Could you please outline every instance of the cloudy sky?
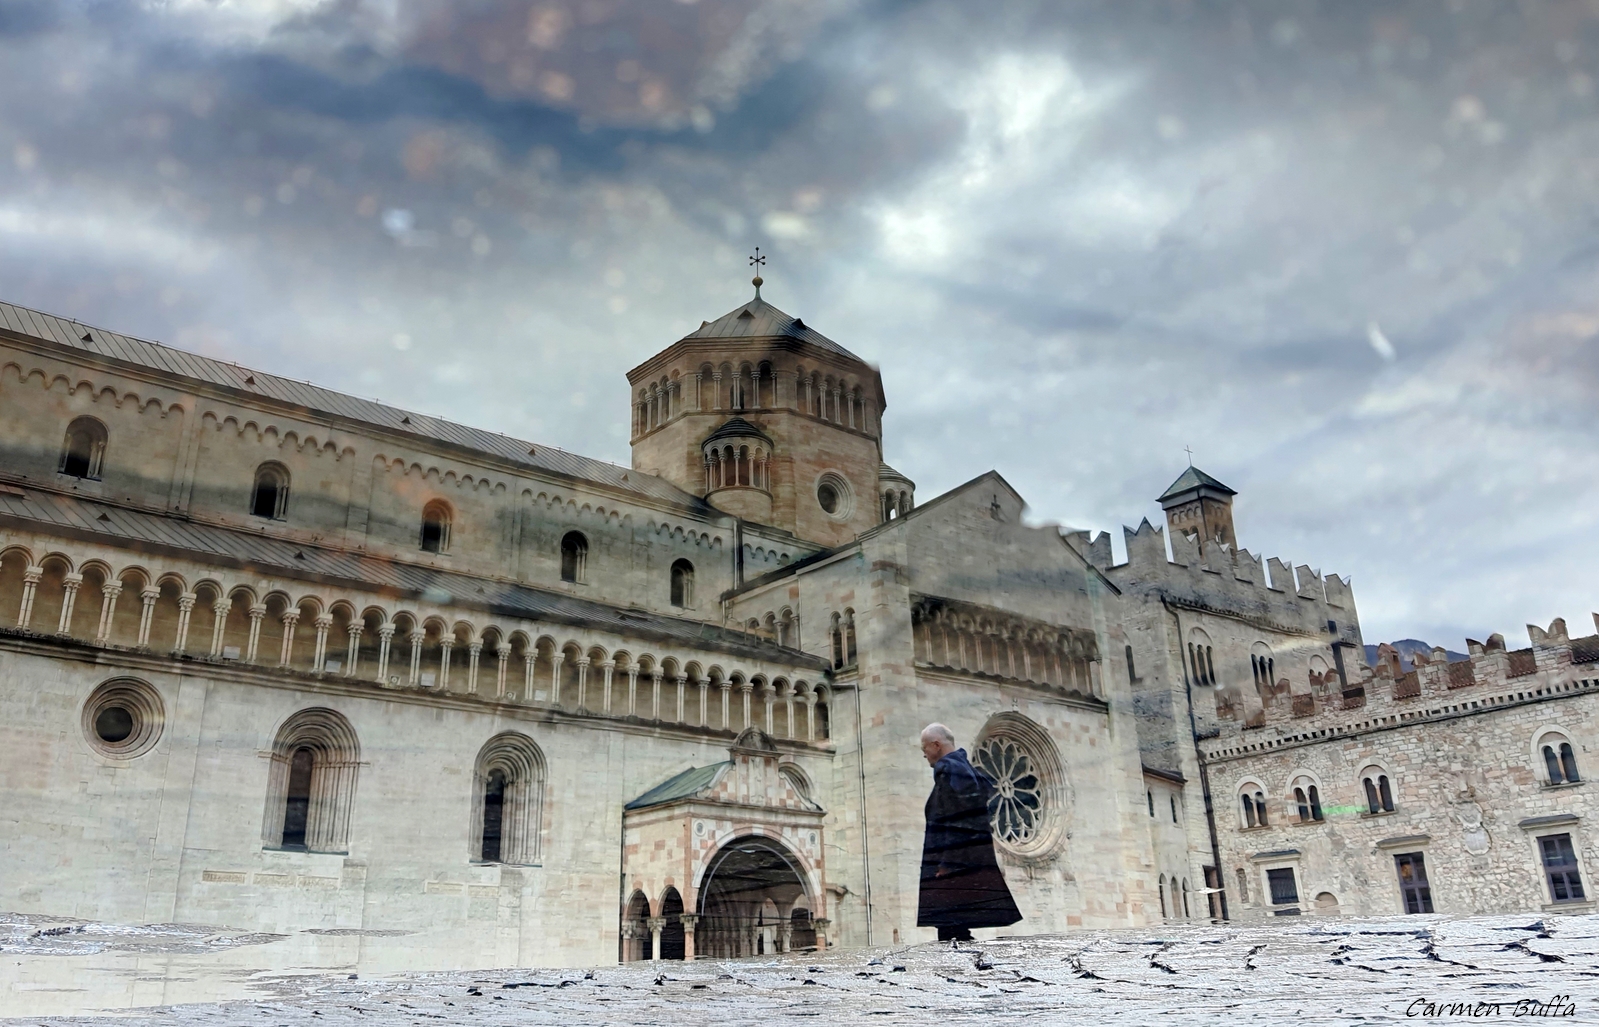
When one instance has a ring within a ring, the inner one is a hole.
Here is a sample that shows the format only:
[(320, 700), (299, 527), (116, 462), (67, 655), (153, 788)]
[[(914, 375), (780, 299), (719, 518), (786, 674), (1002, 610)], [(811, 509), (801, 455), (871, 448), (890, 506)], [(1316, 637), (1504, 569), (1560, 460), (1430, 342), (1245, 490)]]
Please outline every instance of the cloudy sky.
[(765, 297), (881, 366), (888, 395), (886, 459), (917, 480), (922, 500), (995, 466), (1029, 498), (1036, 519), (1114, 531), (1147, 515), (1187, 458), (1238, 489), (1239, 535), (1249, 549), (1353, 577), (1368, 641), (1413, 635), (1448, 645), (1561, 615), (1587, 634), (1599, 590), (1599, 3), (1563, 2), (905, 2), (848, 0), (0, 0), (0, 297), (352, 392), (625, 463), (629, 415), (624, 370), (747, 297), (751, 247), (770, 253)]

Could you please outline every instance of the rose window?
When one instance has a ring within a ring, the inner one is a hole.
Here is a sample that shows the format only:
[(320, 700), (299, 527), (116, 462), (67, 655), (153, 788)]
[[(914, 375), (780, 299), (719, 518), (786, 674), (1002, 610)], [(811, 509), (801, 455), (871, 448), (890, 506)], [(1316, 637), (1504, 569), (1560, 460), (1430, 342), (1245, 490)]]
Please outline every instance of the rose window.
[(1044, 809), (1044, 785), (1027, 751), (1015, 740), (1002, 736), (988, 738), (977, 750), (977, 765), (995, 781), (995, 794), (989, 805), (992, 829), (996, 840), (1013, 847), (1026, 848), (1041, 832)]

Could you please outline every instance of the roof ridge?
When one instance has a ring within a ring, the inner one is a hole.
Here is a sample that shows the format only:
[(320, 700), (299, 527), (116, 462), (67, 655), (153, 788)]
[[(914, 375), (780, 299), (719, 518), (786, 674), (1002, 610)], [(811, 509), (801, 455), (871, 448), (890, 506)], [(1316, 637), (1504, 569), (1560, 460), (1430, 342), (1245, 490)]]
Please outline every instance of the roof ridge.
[[(471, 450), (540, 471), (578, 479), (681, 505), (701, 505), (703, 501), (662, 477), (619, 464), (445, 418), (360, 397), (339, 390), (106, 329), (88, 323), (0, 300), (0, 329), (95, 356), (254, 395), (267, 400), (298, 406), (324, 414)], [(76, 331), (65, 331), (50, 321), (89, 329), (96, 337), (86, 344)], [(428, 419), (433, 430), (425, 432), (415, 419)]]

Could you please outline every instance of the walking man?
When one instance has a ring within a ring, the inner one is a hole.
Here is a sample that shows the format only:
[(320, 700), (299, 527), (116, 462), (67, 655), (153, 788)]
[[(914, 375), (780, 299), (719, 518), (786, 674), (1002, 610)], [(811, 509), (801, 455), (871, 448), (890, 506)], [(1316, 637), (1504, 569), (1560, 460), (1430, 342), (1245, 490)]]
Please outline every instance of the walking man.
[(971, 928), (1007, 926), (1022, 919), (995, 858), (988, 807), (994, 793), (994, 781), (970, 763), (965, 750), (957, 748), (951, 731), (941, 723), (928, 724), (921, 734), (921, 751), (934, 772), (934, 786), (925, 808), (926, 826), (921, 870), (918, 926), (937, 927), (939, 941), (971, 940)]

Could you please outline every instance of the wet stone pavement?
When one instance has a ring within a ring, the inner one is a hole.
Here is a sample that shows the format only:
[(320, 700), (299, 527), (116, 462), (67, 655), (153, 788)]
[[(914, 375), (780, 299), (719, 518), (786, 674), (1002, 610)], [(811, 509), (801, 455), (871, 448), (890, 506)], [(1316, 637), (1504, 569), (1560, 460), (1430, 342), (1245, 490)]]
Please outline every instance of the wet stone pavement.
[[(270, 966), (274, 936), (219, 937), (180, 927), (27, 931), (13, 919), (9, 936), (1, 935), (0, 1013), (29, 1023), (410, 1025), (675, 1024), (992, 1024), (1009, 1022), (1123, 1024), (1338, 1024), (1400, 1022), (1599, 1022), (1599, 915), (1553, 916), (1483, 917), (1308, 918), (1259, 926), (1182, 926), (1140, 931), (1110, 931), (949, 945), (930, 945), (733, 960), (555, 969), (389, 973)], [(115, 974), (142, 975), (143, 993), (217, 998), (128, 1009), (128, 1002), (96, 1001), (117, 994)], [(234, 959), (209, 982), (203, 978), (219, 944)], [(256, 958), (240, 963), (236, 957), (251, 948)]]

